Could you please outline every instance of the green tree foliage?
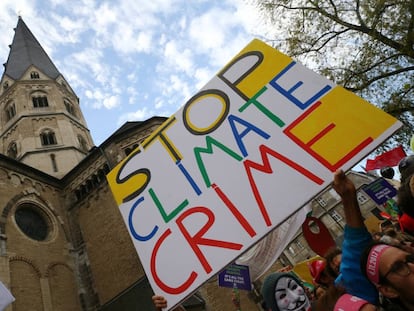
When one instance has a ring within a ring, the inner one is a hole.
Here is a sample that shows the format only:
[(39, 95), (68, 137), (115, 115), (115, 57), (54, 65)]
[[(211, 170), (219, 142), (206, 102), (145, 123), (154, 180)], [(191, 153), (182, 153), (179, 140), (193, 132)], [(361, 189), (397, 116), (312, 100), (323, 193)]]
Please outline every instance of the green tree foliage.
[(271, 31), (264, 36), (276, 48), (324, 76), (376, 105), (397, 118), (404, 123), (404, 128), (382, 147), (399, 141), (407, 150), (410, 138), (414, 131), (414, 0), (315, 0), (311, 1), (301, 0), (250, 0), (261, 12), (265, 21), (269, 23)]

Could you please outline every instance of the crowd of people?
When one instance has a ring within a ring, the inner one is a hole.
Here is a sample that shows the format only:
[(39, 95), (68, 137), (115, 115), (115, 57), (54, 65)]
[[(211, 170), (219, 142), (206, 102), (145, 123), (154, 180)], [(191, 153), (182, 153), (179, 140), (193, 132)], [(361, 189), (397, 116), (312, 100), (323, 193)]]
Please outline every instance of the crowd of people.
[[(341, 169), (334, 173), (333, 187), (341, 198), (343, 205), (345, 217), (344, 239), (341, 248), (334, 248), (330, 250), (320, 259), (315, 260), (309, 263), (309, 269), (313, 279), (314, 288), (310, 291), (298, 276), (289, 272), (275, 272), (270, 274), (265, 278), (261, 291), (263, 298), (262, 308), (266, 311), (368, 311), (376, 310), (393, 311), (403, 310), (414, 311), (414, 235), (410, 228), (414, 228), (414, 214), (405, 215), (405, 229), (401, 222), (395, 223), (391, 221), (385, 222), (378, 232), (370, 233), (365, 224), (358, 204), (356, 187), (352, 181)], [(405, 159), (400, 167), (401, 177), (401, 184), (398, 195), (399, 202), (405, 210), (414, 209), (414, 197), (413, 193), (414, 183), (411, 179), (414, 174), (414, 155), (409, 160)], [(154, 295), (152, 300), (158, 311), (168, 306), (163, 296)], [(180, 311), (185, 310), (182, 306), (178, 306), (174, 311)]]
[[(276, 277), (281, 278), (280, 273), (274, 273), (267, 276), (263, 285), (262, 292), (264, 300), (263, 309), (267, 311), (284, 311), (291, 310), (314, 311), (333, 311), (405, 310), (414, 311), (414, 247), (414, 236), (398, 222), (385, 221), (378, 232), (371, 233), (367, 230), (359, 207), (355, 185), (341, 169), (334, 174), (333, 187), (342, 199), (346, 223), (344, 231), (344, 239), (341, 249), (337, 248), (329, 250), (323, 258), (312, 261), (308, 266), (315, 286), (313, 291), (308, 292), (301, 282), (295, 290), (286, 288), (283, 295), (279, 295), (277, 291), (279, 285), (275, 281)], [(408, 183), (403, 173), (401, 183)], [(408, 198), (408, 193), (400, 194)], [(305, 298), (298, 293), (306, 293)], [(399, 192), (407, 191), (400, 187)], [(406, 178), (412, 178), (410, 173)]]

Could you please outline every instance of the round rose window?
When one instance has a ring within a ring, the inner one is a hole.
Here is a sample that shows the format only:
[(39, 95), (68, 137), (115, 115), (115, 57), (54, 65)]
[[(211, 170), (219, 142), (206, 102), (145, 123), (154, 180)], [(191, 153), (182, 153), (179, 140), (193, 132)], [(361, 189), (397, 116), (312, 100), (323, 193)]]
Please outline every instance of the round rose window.
[(24, 204), (17, 209), (15, 213), (15, 220), (17, 224), (21, 231), (31, 238), (39, 241), (43, 241), (47, 238), (49, 231), (49, 225), (47, 217), (40, 209), (35, 206), (28, 204)]

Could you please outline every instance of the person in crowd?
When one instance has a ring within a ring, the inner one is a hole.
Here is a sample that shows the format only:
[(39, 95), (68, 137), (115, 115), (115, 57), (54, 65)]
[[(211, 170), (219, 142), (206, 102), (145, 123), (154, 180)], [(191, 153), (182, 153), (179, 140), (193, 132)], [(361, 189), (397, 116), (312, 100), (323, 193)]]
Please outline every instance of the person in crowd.
[[(403, 214), (399, 215), (398, 221), (400, 225), (402, 231), (412, 237), (414, 237), (414, 217), (406, 213), (401, 213)], [(399, 195), (402, 196), (402, 192), (405, 191), (400, 188), (399, 191)], [(403, 203), (404, 202), (400, 201), (401, 207), (403, 204), (407, 204), (407, 202)], [(406, 194), (411, 196), (411, 190), (409, 194)], [(411, 203), (414, 203), (414, 199), (413, 202)]]
[(400, 174), (400, 181), (402, 182), (409, 179), (414, 173), (414, 155), (409, 155), (402, 159), (401, 160), (398, 165), (398, 169)]
[(326, 291), (322, 286), (318, 285), (316, 285), (313, 290), (313, 300), (318, 300), (320, 298), (324, 295)]
[(342, 246), (342, 257), (340, 265), (340, 273), (335, 281), (336, 287), (343, 287), (347, 294), (358, 297), (375, 306), (379, 304), (379, 296), (376, 288), (361, 272), (358, 261), (363, 251), (373, 241), (372, 236), (368, 231), (365, 225), (359, 206), (357, 198), (357, 194), (355, 186), (351, 179), (347, 176), (343, 170), (337, 170), (334, 175), (333, 188), (341, 198), (344, 210), (346, 224), (344, 230), (344, 240)]
[(382, 238), (383, 234), (382, 232), (378, 231), (372, 233), (372, 237), (374, 241), (378, 241)]
[(414, 257), (413, 253), (408, 252), (399, 246), (390, 245), (380, 242), (374, 242), (366, 248), (361, 257), (361, 269), (365, 275), (376, 287), (384, 298), (383, 306), (385, 310), (403, 310), (414, 311)]
[(379, 241), (387, 244), (396, 246), (401, 248), (408, 252), (413, 253), (414, 253), (413, 239), (406, 234), (402, 232), (398, 232), (396, 229), (392, 228), (387, 228), (389, 229), (384, 230), (383, 234)]
[(309, 263), (308, 266), (309, 271), (312, 277), (313, 284), (321, 286), (326, 289), (327, 288), (332, 284), (334, 283), (335, 279), (335, 277), (328, 273), (327, 268), (327, 264), (326, 260), (322, 259), (316, 259)]
[(400, 186), (397, 192), (397, 204), (400, 211), (398, 219), (399, 224), (402, 231), (414, 237), (414, 174), (414, 154), (406, 157), (401, 160), (398, 166), (400, 174)]
[(327, 251), (324, 257), (327, 263), (326, 269), (329, 274), (334, 278), (338, 277), (338, 276), (340, 272), (340, 264), (342, 260), (342, 251), (340, 248), (334, 247)]
[(373, 239), (366, 227), (359, 207), (355, 185), (342, 170), (338, 170), (334, 175), (333, 187), (342, 200), (346, 223), (344, 230), (344, 240), (342, 246), (341, 258), (338, 258), (337, 263), (339, 262), (339, 273), (334, 285), (329, 286), (325, 293), (313, 306), (312, 311), (361, 311), (376, 310), (379, 303), (379, 296), (377, 290), (361, 272), (358, 261), (364, 248), (371, 243)]
[(369, 302), (358, 297), (347, 294), (342, 294), (335, 304), (334, 309), (334, 311), (376, 311), (378, 310), (377, 306), (374, 305), (369, 303)]
[[(162, 309), (167, 308), (167, 301), (164, 296), (158, 295), (153, 295), (152, 298), (155, 308), (156, 306), (157, 311), (161, 311)], [(186, 311), (184, 307), (181, 305), (178, 306), (171, 311)]]
[(397, 245), (401, 243), (401, 242), (398, 237), (397, 233), (393, 228), (389, 228), (385, 230), (384, 229), (382, 237), (378, 240), (383, 243)]
[(267, 311), (283, 311), (296, 310), (311, 311), (311, 303), (308, 297), (304, 286), (301, 280), (291, 273), (285, 272), (276, 272), (268, 275), (265, 279), (262, 286), (261, 292), (264, 300), (262, 304), (262, 308)]
[(312, 307), (312, 311), (369, 311), (373, 311), (377, 310), (377, 307), (362, 299), (358, 297), (347, 294), (344, 288), (337, 286), (332, 285), (328, 288), (323, 296), (318, 299), (316, 303)]
[[(334, 175), (333, 187), (340, 197), (341, 197), (344, 209), (346, 224), (344, 231), (344, 240), (342, 246), (342, 258), (340, 262), (340, 269), (339, 274), (335, 281), (327, 290), (325, 294), (312, 305), (312, 311), (327, 311), (334, 310), (338, 311), (367, 310), (376, 310), (376, 306), (380, 303), (377, 289), (361, 272), (358, 261), (364, 248), (372, 242), (372, 237), (365, 226), (359, 207), (355, 185), (342, 170), (338, 170)], [(279, 275), (271, 274), (266, 280), (262, 289), (262, 293), (264, 297), (267, 311), (290, 310), (309, 310), (308, 306), (301, 308), (293, 308), (296, 306), (292, 298), (286, 299), (284, 304), (291, 307), (282, 309), (278, 301), (278, 292), (276, 286), (268, 286), (270, 283), (274, 285)], [(345, 305), (350, 306), (346, 309), (343, 309)], [(286, 296), (279, 297), (285, 299)], [(295, 297), (300, 296), (296, 293)]]

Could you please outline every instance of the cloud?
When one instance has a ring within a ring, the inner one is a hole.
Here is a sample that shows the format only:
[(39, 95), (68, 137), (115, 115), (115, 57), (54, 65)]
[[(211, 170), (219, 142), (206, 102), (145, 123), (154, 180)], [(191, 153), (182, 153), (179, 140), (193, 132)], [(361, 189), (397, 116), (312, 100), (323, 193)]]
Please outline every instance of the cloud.
[(145, 120), (155, 115), (153, 111), (149, 111), (147, 107), (144, 107), (133, 112), (129, 112), (125, 114), (123, 114), (118, 118), (117, 123), (119, 126), (123, 124), (128, 121), (140, 121)]
[(0, 3), (0, 24), (2, 28), (2, 31), (0, 31), (0, 56), (3, 61), (6, 60), (9, 52), (8, 45), (11, 44), (14, 34), (13, 29), (17, 23), (17, 18), (19, 15), (26, 16), (32, 16), (36, 14), (35, 10), (35, 6), (33, 1), (27, 0), (2, 0)]
[(13, 35), (12, 29), (17, 25), (17, 10), (22, 10), (24, 20), (58, 68), (78, 95), (83, 105), (83, 111), (86, 119), (95, 117), (97, 108), (102, 114), (107, 110), (122, 112), (121, 116), (113, 112), (108, 117), (113, 123), (146, 118), (156, 115), (168, 116), (174, 113), (193, 95), (202, 87), (238, 52), (253, 38), (252, 33), (259, 28), (261, 21), (254, 15), (254, 11), (242, 0), (199, 0), (195, 1), (179, 0), (120, 0), (116, 1), (102, 0), (74, 0), (69, 2), (64, 0), (50, 0), (47, 7), (39, 1), (21, 0), (0, 0), (0, 20), (2, 27), (0, 34), (0, 56), (5, 62), (9, 51), (7, 45), (11, 43)]
[(96, 90), (89, 90), (85, 91), (85, 96), (93, 102), (93, 108), (98, 109), (102, 108), (103, 107), (109, 110), (119, 106), (121, 103), (120, 97), (103, 91), (99, 89), (94, 89)]
[[(178, 46), (180, 42), (174, 41), (170, 41), (165, 44), (164, 53), (164, 59), (162, 63), (163, 67), (167, 66), (166, 70), (182, 71), (190, 75), (193, 71), (193, 54), (191, 50), (186, 47), (182, 47)], [(164, 71), (161, 68), (160, 71)]]
[(195, 83), (195, 87), (197, 90), (202, 88), (213, 76), (215, 73), (214, 71), (207, 67), (203, 67), (205, 68), (198, 68), (194, 73)]

